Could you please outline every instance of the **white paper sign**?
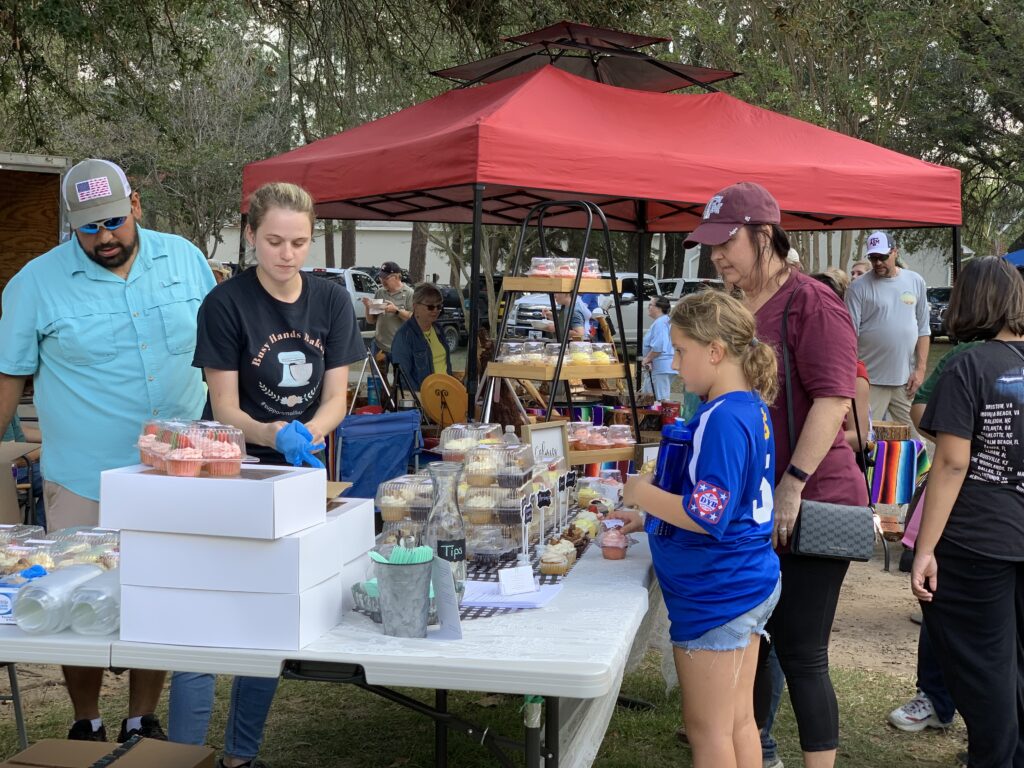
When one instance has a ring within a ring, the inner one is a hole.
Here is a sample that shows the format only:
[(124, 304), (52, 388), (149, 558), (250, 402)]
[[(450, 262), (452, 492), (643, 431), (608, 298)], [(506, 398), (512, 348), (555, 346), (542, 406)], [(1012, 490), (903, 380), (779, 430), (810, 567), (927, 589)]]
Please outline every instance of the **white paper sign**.
[(434, 639), (457, 640), (462, 639), (462, 634), (458, 602), (450, 563), (438, 557), (434, 557), (431, 574), (439, 623), (439, 629), (427, 633), (429, 638)]
[(547, 464), (558, 459), (568, 459), (565, 455), (564, 431), (565, 427), (563, 422), (552, 424), (542, 424), (530, 425), (529, 436), (530, 442), (534, 452), (535, 462)]
[(532, 568), (528, 565), (499, 569), (498, 574), (501, 594), (507, 596), (528, 593), (538, 591)]

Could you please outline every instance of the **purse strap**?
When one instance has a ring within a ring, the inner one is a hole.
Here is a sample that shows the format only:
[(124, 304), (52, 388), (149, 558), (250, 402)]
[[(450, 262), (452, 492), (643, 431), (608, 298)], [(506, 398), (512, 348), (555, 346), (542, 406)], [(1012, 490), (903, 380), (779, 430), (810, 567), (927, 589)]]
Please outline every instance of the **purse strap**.
[[(788, 316), (794, 300), (804, 286), (799, 284), (794, 290), (787, 302), (782, 316), (781, 327), (781, 339), (785, 384), (788, 433), (791, 460), (796, 446), (796, 440), (792, 388), (792, 380), (787, 333), (788, 329)], [(860, 427), (855, 398), (851, 398), (851, 407), (853, 411), (859, 449), (862, 456), (864, 455), (864, 448), (861, 436)], [(871, 492), (866, 469), (862, 472), (870, 505)]]

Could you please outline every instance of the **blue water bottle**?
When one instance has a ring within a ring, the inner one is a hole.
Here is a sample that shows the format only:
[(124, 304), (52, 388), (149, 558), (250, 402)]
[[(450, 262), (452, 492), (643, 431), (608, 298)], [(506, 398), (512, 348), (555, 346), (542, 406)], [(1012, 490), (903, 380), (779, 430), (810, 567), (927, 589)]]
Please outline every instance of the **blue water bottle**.
[[(683, 418), (677, 418), (673, 423), (663, 427), (653, 483), (661, 489), (676, 495), (682, 495), (684, 481), (692, 451), (692, 433)], [(645, 517), (645, 531), (650, 535), (666, 536), (671, 534), (676, 527), (648, 513)]]

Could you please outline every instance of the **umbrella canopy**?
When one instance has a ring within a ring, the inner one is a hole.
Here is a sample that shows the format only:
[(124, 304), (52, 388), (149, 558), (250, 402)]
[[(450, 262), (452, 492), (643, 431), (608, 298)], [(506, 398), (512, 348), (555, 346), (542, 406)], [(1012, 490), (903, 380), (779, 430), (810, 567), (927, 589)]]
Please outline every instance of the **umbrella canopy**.
[[(483, 185), (483, 224), (519, 224), (532, 205), (544, 200), (586, 199), (600, 205), (617, 230), (690, 231), (699, 223), (704, 204), (716, 191), (739, 180), (755, 180), (769, 189), (781, 204), (784, 227), (795, 230), (951, 226), (961, 224), (959, 171), (923, 161), (748, 104), (726, 94), (662, 94), (618, 88), (580, 78), (550, 65), (538, 70), (474, 88), (457, 89), (375, 121), (245, 167), (242, 180), (245, 197), (264, 182), (289, 181), (303, 185), (313, 195), (320, 218), (387, 219), (451, 222), (472, 222), (474, 187)], [(577, 213), (548, 217), (550, 226), (581, 226)]]
[(709, 90), (712, 83), (735, 77), (739, 73), (660, 60), (636, 49), (658, 43), (668, 42), (668, 38), (643, 36), (563, 21), (546, 28), (506, 39), (523, 47), (481, 60), (437, 71), (432, 74), (467, 85), (483, 82), (490, 83), (529, 72), (550, 65), (584, 78), (619, 87), (659, 92), (667, 92), (699, 85)]
[(1005, 258), (1013, 264), (1017, 266), (1024, 266), (1024, 249), (1006, 254)]

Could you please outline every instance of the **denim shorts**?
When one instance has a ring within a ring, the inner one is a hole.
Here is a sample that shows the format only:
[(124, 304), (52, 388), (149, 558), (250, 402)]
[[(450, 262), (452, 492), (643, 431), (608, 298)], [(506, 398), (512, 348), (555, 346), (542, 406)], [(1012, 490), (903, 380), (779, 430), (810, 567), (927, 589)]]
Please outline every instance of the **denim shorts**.
[(709, 630), (699, 637), (691, 640), (673, 642), (674, 646), (686, 651), (727, 651), (741, 649), (747, 647), (751, 634), (766, 635), (765, 626), (779, 599), (781, 591), (781, 575), (771, 594), (764, 601), (748, 611), (720, 626)]

